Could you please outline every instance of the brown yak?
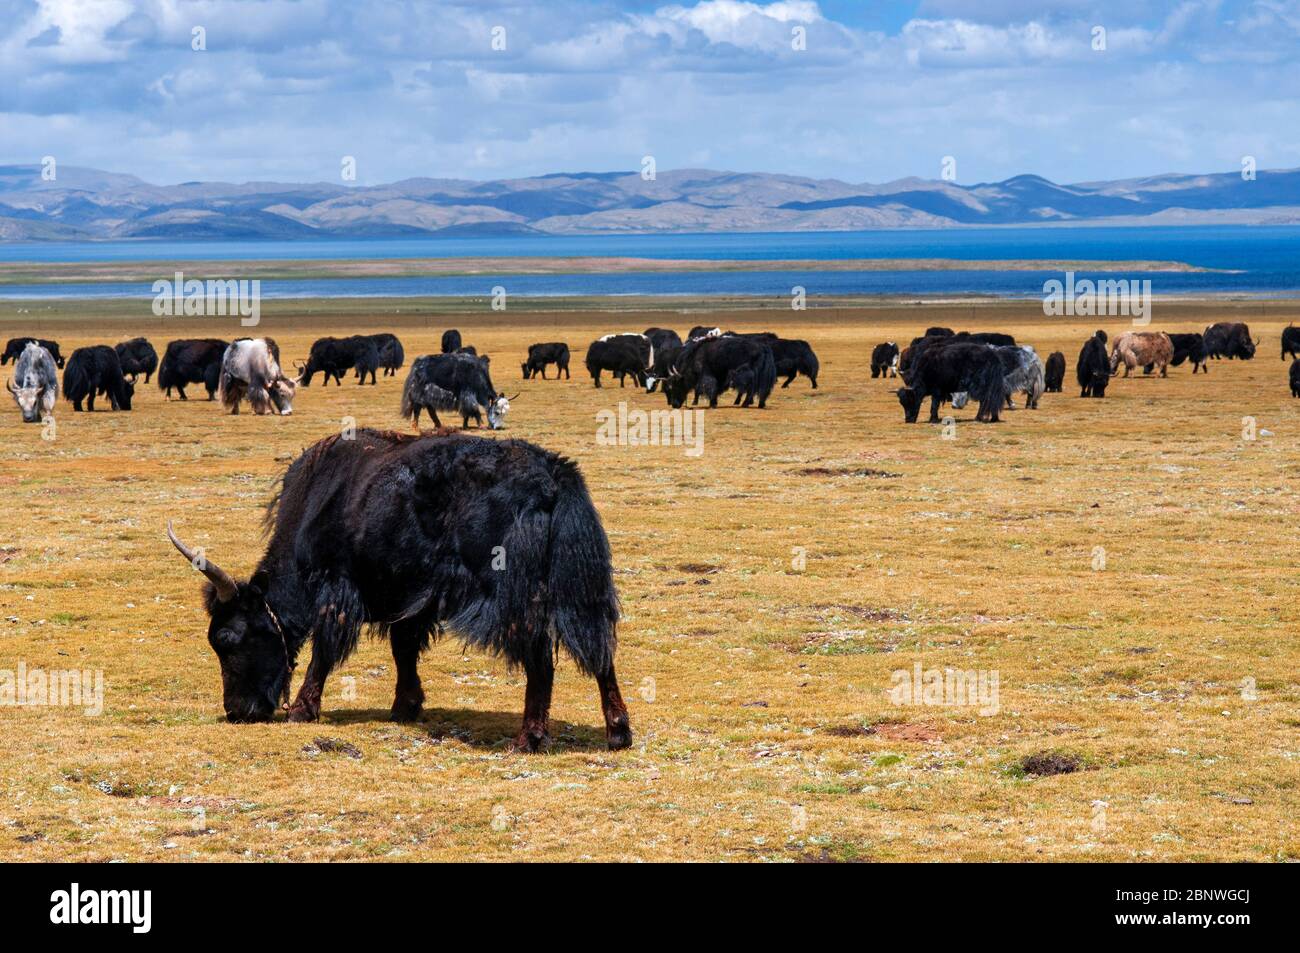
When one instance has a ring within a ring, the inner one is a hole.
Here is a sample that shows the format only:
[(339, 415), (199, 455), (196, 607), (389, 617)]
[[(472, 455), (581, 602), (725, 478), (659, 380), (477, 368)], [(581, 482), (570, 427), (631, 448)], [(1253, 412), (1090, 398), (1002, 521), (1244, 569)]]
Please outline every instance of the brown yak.
[(1165, 332), (1128, 332), (1120, 336), (1114, 343), (1111, 358), (1111, 374), (1115, 374), (1122, 359), (1125, 366), (1124, 377), (1129, 377), (1133, 368), (1148, 365), (1154, 365), (1159, 368), (1161, 378), (1167, 376), (1167, 367), (1173, 358), (1173, 346), (1170, 338)]

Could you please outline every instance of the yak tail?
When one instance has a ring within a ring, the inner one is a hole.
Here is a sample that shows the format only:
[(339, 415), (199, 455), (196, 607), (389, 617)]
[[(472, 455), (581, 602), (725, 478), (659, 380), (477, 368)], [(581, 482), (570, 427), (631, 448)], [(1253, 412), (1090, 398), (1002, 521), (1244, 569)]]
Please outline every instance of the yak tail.
[(68, 362), (64, 371), (62, 386), (63, 394), (67, 400), (74, 401), (83, 399), (89, 395), (92, 389), (90, 377), (87, 371), (88, 360), (77, 359)]
[(990, 420), (997, 416), (1010, 393), (1000, 361), (993, 360), (986, 363), (978, 372), (968, 388), (969, 396), (979, 402), (978, 418)]
[(619, 607), (613, 580), (612, 561), (607, 537), (579, 470), (573, 462), (561, 458), (551, 472), (558, 486), (558, 498), (551, 515), (547, 558), (550, 632), (557, 645), (562, 645), (584, 673), (594, 676), (609, 674), (613, 665)]
[(754, 391), (759, 398), (760, 406), (765, 403), (775, 386), (777, 376), (774, 358), (770, 347), (763, 347), (759, 358), (754, 369)]

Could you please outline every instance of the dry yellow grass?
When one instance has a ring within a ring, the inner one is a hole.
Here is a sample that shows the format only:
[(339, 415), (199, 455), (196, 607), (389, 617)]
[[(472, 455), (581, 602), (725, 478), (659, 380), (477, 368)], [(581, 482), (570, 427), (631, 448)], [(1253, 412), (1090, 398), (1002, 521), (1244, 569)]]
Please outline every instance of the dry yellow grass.
[[(369, 639), (328, 685), (320, 724), (233, 726), (222, 721), (217, 664), (206, 642), (198, 578), (165, 542), (165, 519), (230, 570), (245, 575), (262, 551), (259, 521), (274, 479), (297, 452), (354, 416), (361, 426), (398, 427), (399, 378), (301, 391), (293, 418), (226, 417), (207, 401), (165, 402), (154, 386), (140, 387), (133, 413), (77, 415), (61, 402), (56, 441), (23, 424), (6, 396), (0, 419), (0, 668), (103, 669), (106, 711), (95, 718), (67, 708), (0, 708), (0, 842), (8, 859), (577, 859), (1274, 860), (1300, 857), (1294, 809), (1300, 768), (1294, 546), (1299, 416), (1276, 352), (1279, 330), (1300, 311), (1296, 305), (1157, 304), (1154, 328), (1197, 329), (1218, 318), (1246, 319), (1265, 342), (1255, 362), (1214, 362), (1209, 376), (1116, 380), (1104, 402), (1077, 398), (1073, 360), (1094, 325), (1120, 331), (1122, 322), (1047, 321), (1033, 305), (669, 314), (608, 313), (411, 316), (413, 305), (319, 304), (269, 308), (262, 327), (292, 360), (327, 329), (398, 329), (410, 355), (428, 352), (448, 325), (493, 357), (496, 384), (521, 392), (504, 431), (579, 459), (612, 540), (624, 610), (618, 665), (637, 740), (629, 752), (605, 752), (596, 687), (565, 663), (557, 674), (552, 753), (534, 757), (507, 750), (522, 711), (523, 677), (444, 640), (421, 663), (428, 708), (418, 725), (388, 723), (394, 676), (387, 644)], [(705, 320), (741, 329), (768, 328), (812, 341), (823, 363), (822, 388), (777, 390), (767, 411), (708, 412), (702, 458), (677, 448), (597, 447), (597, 410), (662, 406), (660, 395), (589, 386), (580, 356), (596, 332), (666, 324), (682, 330)], [(937, 325), (1004, 330), (1069, 360), (1066, 389), (992, 427), (973, 423), (974, 407), (960, 411), (954, 441), (924, 423), (906, 427), (890, 384), (868, 378), (869, 347)], [(161, 348), (170, 337), (238, 334), (214, 322), (138, 320), (121, 304), (39, 311), (41, 333), (71, 347), (145, 333)], [(891, 704), (891, 673), (914, 665), (998, 672), (1000, 711)], [(527, 343), (566, 339), (575, 351), (573, 382), (517, 380)], [(1024, 776), (1020, 760), (1043, 751), (1079, 757), (1081, 770), (1051, 777)], [(352, 744), (361, 756), (310, 750), (317, 737)], [(4, 337), (31, 327), (6, 307)], [(1242, 440), (1243, 416), (1273, 435)], [(356, 699), (343, 699), (341, 675), (355, 677)], [(1106, 548), (1105, 569), (1092, 569), (1095, 546)]]

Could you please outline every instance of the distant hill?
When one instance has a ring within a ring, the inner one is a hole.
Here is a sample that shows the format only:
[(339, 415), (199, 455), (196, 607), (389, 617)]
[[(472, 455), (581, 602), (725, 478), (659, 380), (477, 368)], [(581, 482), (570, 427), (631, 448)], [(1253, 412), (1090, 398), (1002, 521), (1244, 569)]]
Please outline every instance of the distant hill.
[(150, 238), (207, 239), (449, 235), (501, 235), (850, 230), (885, 227), (914, 228), (1039, 224), (1286, 224), (1300, 221), (1300, 170), (1262, 171), (1250, 182), (1236, 173), (1163, 175), (1138, 179), (1061, 185), (1032, 174), (976, 185), (910, 178), (880, 185), (762, 173), (737, 173), (690, 169), (665, 172), (647, 182), (638, 172), (558, 173), (526, 179), (487, 181), (415, 178), (384, 185), (195, 182), (160, 187), (128, 175), (60, 165), (55, 181), (42, 180), (40, 165), (0, 166), (0, 240), (25, 241)]

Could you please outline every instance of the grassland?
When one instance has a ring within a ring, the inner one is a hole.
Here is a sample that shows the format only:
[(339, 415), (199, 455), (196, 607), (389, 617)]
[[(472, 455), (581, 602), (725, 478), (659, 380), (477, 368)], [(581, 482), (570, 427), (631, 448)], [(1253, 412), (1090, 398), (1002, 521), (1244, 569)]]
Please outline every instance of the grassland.
[[(164, 541), (165, 520), (237, 575), (260, 556), (259, 520), (276, 476), (301, 449), (354, 417), (361, 426), (396, 427), (400, 380), (301, 391), (292, 418), (226, 417), (205, 400), (171, 401), (141, 384), (132, 413), (75, 414), (62, 402), (54, 441), (22, 422), (6, 396), (0, 420), (0, 668), (102, 669), (106, 710), (95, 718), (69, 708), (0, 708), (0, 848), (13, 860), (373, 859), (620, 860), (1297, 860), (1300, 700), (1294, 555), (1300, 416), (1276, 353), (1280, 328), (1300, 317), (1300, 303), (1157, 303), (1153, 328), (1198, 330), (1214, 319), (1246, 320), (1264, 343), (1255, 362), (1214, 362), (1208, 377), (1173, 368), (1168, 379), (1115, 380), (1105, 401), (1081, 401), (1072, 386), (989, 427), (960, 410), (952, 441), (928, 424), (905, 425), (890, 384), (868, 376), (869, 347), (882, 339), (906, 340), (930, 324), (1005, 331), (1070, 361), (1094, 326), (1123, 330), (1122, 321), (1047, 320), (1033, 305), (902, 306), (714, 311), (552, 302), (496, 314), (461, 302), (269, 302), (261, 325), (293, 360), (321, 333), (361, 328), (398, 330), (410, 355), (428, 352), (449, 325), (492, 357), (496, 384), (519, 396), (503, 436), (526, 438), (580, 460), (612, 540), (624, 610), (618, 664), (637, 742), (628, 752), (606, 752), (595, 686), (564, 663), (557, 675), (552, 752), (531, 757), (508, 750), (522, 709), (523, 677), (445, 640), (421, 662), (428, 709), (414, 726), (387, 722), (395, 674), (386, 644), (369, 640), (330, 682), (319, 724), (226, 725), (196, 575)], [(598, 447), (595, 413), (618, 406), (662, 407), (660, 395), (590, 386), (577, 358), (572, 382), (518, 380), (527, 343), (563, 339), (579, 354), (598, 332), (706, 322), (808, 338), (823, 361), (822, 388), (778, 390), (766, 411), (709, 411), (702, 457), (675, 447)], [(146, 302), (31, 304), (3, 304), (0, 336), (36, 331), (71, 347), (143, 334), (154, 340), (242, 333), (231, 321), (153, 318)], [(891, 703), (892, 674), (922, 666), (998, 673), (999, 711)], [(1024, 766), (1040, 754), (1078, 766), (1073, 772), (1039, 777)], [(1254, 417), (1258, 439), (1243, 440), (1243, 417)]]

